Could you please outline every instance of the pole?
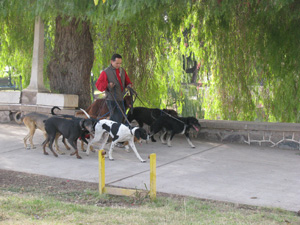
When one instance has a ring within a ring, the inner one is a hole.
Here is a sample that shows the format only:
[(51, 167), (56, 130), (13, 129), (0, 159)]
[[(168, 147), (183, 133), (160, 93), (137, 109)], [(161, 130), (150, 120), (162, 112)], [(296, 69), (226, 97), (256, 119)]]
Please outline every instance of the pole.
[(98, 151), (99, 170), (99, 194), (103, 194), (104, 189), (105, 185), (105, 150), (102, 150)]
[(150, 196), (151, 200), (155, 200), (156, 198), (156, 155), (157, 154), (154, 153), (150, 154)]

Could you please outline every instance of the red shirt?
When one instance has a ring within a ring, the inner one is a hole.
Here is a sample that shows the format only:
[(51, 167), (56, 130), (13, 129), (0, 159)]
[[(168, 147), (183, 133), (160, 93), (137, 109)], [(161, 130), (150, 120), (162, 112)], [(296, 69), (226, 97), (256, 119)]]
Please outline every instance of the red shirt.
[[(107, 75), (105, 71), (102, 71), (95, 85), (96, 86), (98, 90), (102, 92), (106, 90), (108, 85)], [(116, 69), (117, 78), (118, 78), (121, 88), (122, 92), (123, 91), (123, 87), (120, 76), (120, 70), (118, 69)], [(125, 87), (130, 84), (132, 84), (125, 70), (123, 69), (125, 73)]]

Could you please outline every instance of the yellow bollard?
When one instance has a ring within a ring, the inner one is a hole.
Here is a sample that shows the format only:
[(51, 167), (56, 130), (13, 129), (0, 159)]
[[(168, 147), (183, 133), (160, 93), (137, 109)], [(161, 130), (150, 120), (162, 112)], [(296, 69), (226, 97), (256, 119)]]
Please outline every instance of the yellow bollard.
[(99, 194), (103, 194), (104, 189), (105, 185), (105, 154), (106, 154), (105, 150), (102, 150), (98, 151), (99, 170)]
[(150, 154), (150, 196), (151, 200), (155, 200), (156, 198), (156, 155), (157, 154), (154, 153)]

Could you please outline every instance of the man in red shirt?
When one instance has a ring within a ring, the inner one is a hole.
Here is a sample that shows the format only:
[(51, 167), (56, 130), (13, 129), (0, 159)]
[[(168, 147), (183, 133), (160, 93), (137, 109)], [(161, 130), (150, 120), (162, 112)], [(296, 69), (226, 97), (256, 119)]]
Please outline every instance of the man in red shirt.
[(122, 61), (122, 56), (118, 54), (114, 54), (111, 59), (111, 65), (102, 71), (96, 83), (96, 86), (99, 91), (105, 91), (106, 95), (106, 102), (110, 112), (110, 120), (112, 120), (121, 123), (123, 118), (123, 115), (116, 103), (115, 104), (114, 97), (118, 103), (122, 108), (124, 113), (124, 106), (123, 97), (125, 93), (125, 89), (128, 85), (131, 88), (132, 84), (125, 70), (121, 67)]

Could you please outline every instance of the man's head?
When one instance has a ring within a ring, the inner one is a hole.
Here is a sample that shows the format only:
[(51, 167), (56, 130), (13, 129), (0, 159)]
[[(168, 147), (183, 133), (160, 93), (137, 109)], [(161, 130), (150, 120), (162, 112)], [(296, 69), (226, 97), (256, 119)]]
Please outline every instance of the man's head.
[(114, 54), (111, 59), (111, 64), (114, 68), (119, 69), (121, 67), (122, 61), (122, 56), (118, 54)]

